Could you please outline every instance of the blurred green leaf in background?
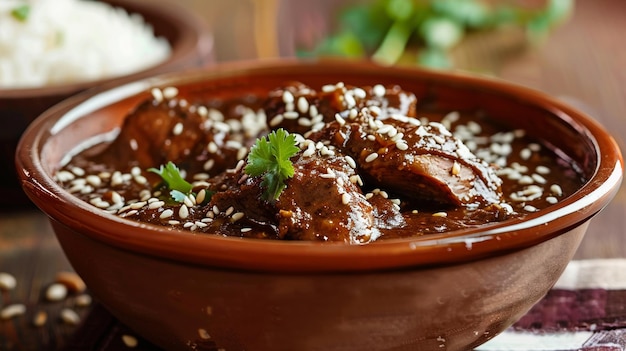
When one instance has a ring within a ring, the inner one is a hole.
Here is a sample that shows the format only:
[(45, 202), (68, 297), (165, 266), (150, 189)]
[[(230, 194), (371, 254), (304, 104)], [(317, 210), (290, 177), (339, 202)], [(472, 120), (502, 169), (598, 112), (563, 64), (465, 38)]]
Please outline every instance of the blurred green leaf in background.
[(337, 56), (351, 58), (361, 58), (368, 57), (381, 64), (392, 65), (397, 63), (410, 51), (414, 52), (415, 63), (427, 67), (444, 69), (455, 67), (448, 53), (470, 33), (492, 31), (499, 28), (514, 26), (524, 31), (528, 42), (536, 42), (542, 39), (555, 27), (565, 21), (574, 9), (574, 0), (422, 0), (372, 0), (352, 5), (338, 14), (338, 29), (326, 38), (311, 52), (300, 52), (303, 56)]

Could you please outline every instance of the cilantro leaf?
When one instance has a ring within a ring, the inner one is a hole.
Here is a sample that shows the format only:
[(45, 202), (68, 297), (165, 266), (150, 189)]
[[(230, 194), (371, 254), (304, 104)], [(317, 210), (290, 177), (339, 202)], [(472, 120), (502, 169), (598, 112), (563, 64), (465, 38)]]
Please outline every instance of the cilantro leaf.
[(188, 182), (181, 176), (180, 171), (174, 163), (170, 161), (165, 166), (161, 165), (159, 169), (153, 168), (148, 169), (148, 171), (158, 174), (163, 180), (171, 191), (170, 194), (175, 201), (180, 202), (184, 201), (185, 196), (191, 193), (193, 186)]
[(285, 181), (296, 173), (290, 158), (300, 150), (296, 145), (296, 137), (281, 128), (272, 132), (266, 137), (257, 139), (256, 143), (252, 146), (245, 169), (245, 173), (251, 176), (262, 176), (263, 178), (261, 185), (265, 187), (264, 198), (267, 200), (277, 200), (280, 194), (286, 186)]

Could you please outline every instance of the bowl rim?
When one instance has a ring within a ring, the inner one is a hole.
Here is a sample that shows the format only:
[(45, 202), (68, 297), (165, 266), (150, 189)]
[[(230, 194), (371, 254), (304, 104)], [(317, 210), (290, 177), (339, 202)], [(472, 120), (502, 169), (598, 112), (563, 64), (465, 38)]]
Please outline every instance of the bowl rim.
[(193, 64), (202, 63), (212, 55), (214, 43), (214, 37), (208, 26), (197, 14), (182, 6), (170, 1), (156, 3), (134, 0), (103, 0), (115, 8), (121, 8), (132, 13), (139, 13), (147, 21), (145, 14), (148, 13), (152, 16), (157, 16), (175, 26), (180, 33), (179, 39), (175, 44), (168, 40), (171, 46), (171, 55), (163, 61), (133, 72), (126, 74), (101, 78), (93, 80), (84, 80), (66, 83), (41, 86), (10, 87), (0, 86), (0, 94), (3, 99), (26, 99), (34, 97), (41, 98), (51, 96), (68, 96), (93, 87), (97, 87), (119, 81), (136, 80), (181, 69), (190, 63), (190, 60), (197, 60)]
[[(56, 223), (76, 230), (93, 239), (121, 249), (188, 264), (225, 268), (268, 272), (301, 273), (375, 271), (422, 266), (446, 265), (475, 260), (527, 248), (558, 236), (587, 221), (608, 204), (620, 186), (624, 170), (623, 158), (615, 140), (596, 120), (584, 113), (542, 92), (499, 79), (460, 72), (443, 72), (414, 67), (383, 67), (370, 62), (317, 59), (304, 60), (291, 58), (259, 61), (244, 61), (224, 63), (180, 73), (169, 73), (125, 84), (93, 89), (66, 100), (45, 112), (30, 125), (20, 140), (16, 155), (16, 165), (21, 183), (28, 197)], [(583, 187), (570, 196), (551, 206), (551, 211), (540, 211), (530, 214), (523, 220), (509, 220), (481, 228), (471, 228), (443, 234), (431, 234), (414, 238), (388, 239), (358, 246), (341, 243), (294, 242), (234, 238), (201, 234), (133, 221), (106, 213), (75, 197), (60, 187), (41, 165), (41, 150), (51, 129), (59, 126), (59, 121), (70, 112), (115, 91), (131, 95), (141, 89), (238, 75), (267, 74), (277, 68), (291, 72), (301, 69), (349, 70), (363, 72), (373, 69), (383, 69), (388, 74), (407, 75), (459, 85), (477, 87), (509, 96), (525, 95), (532, 104), (551, 111), (553, 115), (580, 129), (584, 137), (589, 139), (597, 153), (597, 167)], [(554, 230), (546, 231), (542, 229), (549, 222), (554, 223)], [(104, 217), (108, 221), (105, 229), (99, 223)]]

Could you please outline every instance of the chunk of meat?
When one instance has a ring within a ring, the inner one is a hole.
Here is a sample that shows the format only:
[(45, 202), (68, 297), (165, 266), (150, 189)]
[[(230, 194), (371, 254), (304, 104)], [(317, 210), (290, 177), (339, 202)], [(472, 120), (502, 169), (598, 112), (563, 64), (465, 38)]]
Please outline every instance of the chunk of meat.
[(329, 124), (324, 130), (311, 136), (313, 139), (328, 140), (345, 154), (350, 155), (357, 161), (362, 177), (375, 186), (381, 187), (408, 197), (420, 204), (437, 204), (447, 206), (458, 206), (477, 207), (502, 202), (501, 181), (489, 165), (475, 157), (464, 144), (439, 123), (421, 124), (418, 119), (396, 115), (383, 120), (375, 118), (368, 110), (362, 110), (359, 115), (347, 121), (336, 121)]
[(415, 117), (417, 100), (414, 94), (403, 90), (398, 86), (373, 86), (357, 87), (340, 83), (324, 86), (319, 92), (300, 82), (291, 82), (270, 92), (263, 107), (266, 114), (269, 118), (268, 124), (271, 129), (283, 128), (291, 132), (306, 135), (312, 131), (318, 131), (327, 123), (334, 121), (337, 114), (345, 118), (355, 114), (360, 110), (367, 107), (376, 113), (382, 118), (397, 114)]
[(355, 173), (343, 156), (334, 156), (318, 157), (314, 156), (298, 158), (294, 164), (296, 171), (293, 178), (289, 179), (287, 186), (276, 203), (279, 219), (279, 235), (284, 238), (302, 240), (341, 241), (352, 244), (358, 244), (367, 243), (378, 238), (381, 234), (376, 226), (375, 210), (373, 205), (368, 202), (358, 186), (353, 183), (350, 179)]
[(143, 102), (132, 111), (125, 120), (118, 137), (105, 150), (93, 159), (98, 163), (125, 165), (118, 170), (125, 172), (136, 166), (142, 169), (156, 168), (171, 161), (189, 174), (197, 174), (201, 173), (216, 174), (235, 166), (236, 162), (246, 157), (250, 145), (254, 140), (254, 136), (250, 137), (239, 130), (233, 130), (226, 119), (237, 121), (241, 124), (246, 112), (235, 109), (226, 117), (221, 112), (212, 114), (208, 108), (189, 108), (184, 104), (169, 104), (168, 100), (160, 101), (153, 99)]
[[(321, 155), (317, 152), (311, 155), (301, 152), (293, 158), (295, 173), (293, 177), (287, 180), (285, 189), (276, 201), (263, 200), (261, 181), (261, 177), (249, 177), (240, 170), (231, 175), (211, 180), (212, 187), (216, 192), (207, 207), (208, 211), (215, 211), (214, 220), (206, 230), (217, 230), (228, 235), (247, 236), (248, 231), (244, 228), (253, 228), (254, 237), (293, 240), (340, 241), (352, 244), (363, 244), (377, 239), (380, 235), (379, 228), (387, 226), (402, 226), (403, 220), (398, 208), (389, 199), (379, 199), (375, 202), (368, 201), (356, 183), (355, 172), (347, 159), (341, 155)], [(246, 214), (235, 221), (231, 220), (234, 213)]]

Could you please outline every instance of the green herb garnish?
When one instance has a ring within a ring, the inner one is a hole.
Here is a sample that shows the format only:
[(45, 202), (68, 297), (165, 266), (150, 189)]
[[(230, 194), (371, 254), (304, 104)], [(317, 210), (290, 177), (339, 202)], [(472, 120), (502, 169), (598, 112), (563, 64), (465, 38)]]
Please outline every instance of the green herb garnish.
[(271, 133), (266, 137), (257, 139), (256, 143), (252, 146), (245, 169), (245, 173), (251, 176), (263, 176), (263, 180), (261, 184), (265, 187), (264, 198), (267, 200), (277, 200), (280, 194), (286, 186), (285, 181), (293, 176), (295, 171), (290, 158), (300, 150), (296, 145), (296, 137), (281, 128)]
[(165, 166), (161, 165), (159, 169), (153, 168), (148, 169), (148, 171), (158, 174), (163, 180), (170, 192), (171, 197), (178, 202), (183, 202), (186, 196), (190, 194), (193, 186), (188, 182), (181, 176), (180, 171), (174, 163), (170, 161)]
[(28, 5), (23, 5), (15, 8), (11, 10), (11, 15), (18, 20), (24, 22), (26, 21), (30, 12), (30, 6)]

